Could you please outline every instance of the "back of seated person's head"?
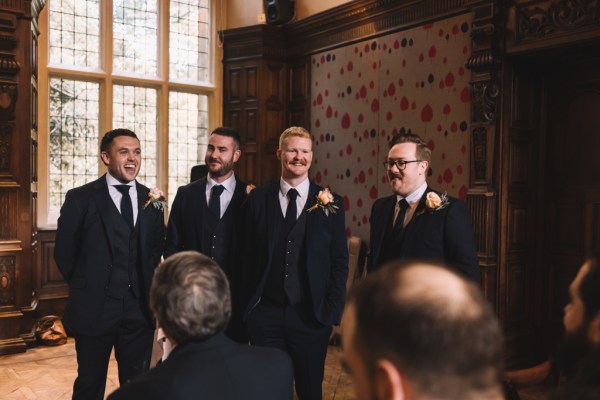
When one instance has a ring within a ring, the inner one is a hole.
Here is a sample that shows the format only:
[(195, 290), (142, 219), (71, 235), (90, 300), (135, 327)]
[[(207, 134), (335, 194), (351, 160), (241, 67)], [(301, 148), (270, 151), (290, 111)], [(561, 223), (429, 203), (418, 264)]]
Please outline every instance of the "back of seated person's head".
[(225, 274), (213, 260), (206, 256), (194, 251), (186, 251), (175, 254), (164, 261), (155, 271), (150, 292), (150, 305), (161, 327), (169, 339), (175, 343), (208, 338), (224, 330), (228, 323), (231, 313), (231, 301), (229, 284)]
[[(396, 398), (391, 392), (394, 373), (403, 379), (395, 379), (396, 383), (402, 382), (403, 390), (416, 399), (468, 399), (501, 398), (502, 337), (495, 315), (479, 289), (474, 285), (444, 266), (421, 262), (397, 263), (388, 265), (366, 278), (349, 293), (343, 326), (344, 361), (351, 371), (364, 369), (366, 377), (361, 388), (354, 375), (358, 398)], [(381, 385), (382, 377), (388, 375), (387, 384)], [(362, 366), (355, 363), (361, 359)]]

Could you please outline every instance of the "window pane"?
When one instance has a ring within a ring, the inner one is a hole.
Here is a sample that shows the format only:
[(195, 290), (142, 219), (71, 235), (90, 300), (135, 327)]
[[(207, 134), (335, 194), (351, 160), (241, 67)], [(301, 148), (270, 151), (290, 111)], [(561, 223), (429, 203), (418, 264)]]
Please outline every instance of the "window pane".
[(99, 85), (95, 83), (61, 79), (50, 79), (50, 117), (49, 126), (50, 130), (49, 151), (49, 212), (58, 212), (68, 189), (82, 185), (98, 177), (98, 166), (99, 142), (98, 138), (99, 98)]
[(172, 91), (169, 95), (169, 154), (168, 158), (169, 166), (169, 176), (168, 199), (171, 205), (178, 187), (189, 182), (190, 172), (192, 166), (203, 163), (207, 145), (208, 129), (208, 117), (207, 96)]
[(113, 62), (113, 69), (121, 71), (156, 76), (157, 72), (157, 34), (158, 30), (157, 5), (157, 0), (115, 0), (113, 11), (113, 35), (114, 39), (113, 50), (114, 57)]
[(50, 52), (49, 56), (50, 62), (65, 65), (74, 66), (99, 67), (99, 0), (49, 0), (49, 36)]
[(113, 91), (113, 128), (126, 128), (134, 131), (140, 140), (142, 155), (142, 164), (138, 179), (143, 184), (150, 187), (156, 186), (157, 176), (156, 162), (157, 158), (157, 92), (153, 89), (131, 86), (125, 86), (115, 85)]
[(175, 79), (184, 79), (204, 81), (209, 80), (209, 24), (210, 13), (208, 0), (171, 0), (170, 5), (170, 78)]

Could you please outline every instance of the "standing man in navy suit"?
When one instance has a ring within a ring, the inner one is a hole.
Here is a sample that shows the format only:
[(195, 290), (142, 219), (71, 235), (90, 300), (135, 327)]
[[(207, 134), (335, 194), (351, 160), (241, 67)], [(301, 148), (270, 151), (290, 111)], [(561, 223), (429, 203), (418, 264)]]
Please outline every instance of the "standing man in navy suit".
[(280, 348), (291, 356), (294, 366), (296, 391), (300, 400), (322, 398), (322, 384), (328, 341), (332, 326), (339, 323), (343, 305), (348, 259), (343, 205), (340, 198), (310, 181), (308, 175), (312, 160), (312, 136), (302, 127), (290, 127), (281, 134), (277, 156), (281, 163), (281, 179), (277, 182), (254, 190), (249, 197), (246, 223), (247, 235), (244, 270), (246, 277), (244, 281), (248, 286), (248, 301), (245, 316), (252, 345)]
[(69, 286), (70, 293), (64, 316), (65, 323), (74, 334), (78, 366), (78, 373), (73, 390), (73, 399), (103, 399), (109, 360), (113, 346), (118, 365), (120, 383), (124, 384), (148, 368), (151, 355), (154, 327), (148, 304), (148, 296), (152, 277), (163, 251), (165, 230), (162, 198), (150, 201), (151, 190), (136, 181), (142, 161), (140, 143), (134, 132), (126, 129), (115, 129), (105, 134), (101, 142), (101, 158), (109, 172), (93, 182), (68, 191), (58, 221), (55, 246), (55, 259), (59, 269)]
[(397, 134), (390, 142), (390, 149), (384, 164), (393, 195), (379, 199), (373, 204), (370, 220), (370, 245), (371, 249), (368, 261), (368, 270), (372, 271), (389, 261), (396, 259), (416, 259), (437, 260), (448, 264), (466, 276), (476, 281), (479, 281), (479, 268), (474, 235), (465, 203), (457, 199), (435, 191), (427, 185), (426, 179), (431, 159), (431, 151), (423, 140), (416, 134)]
[(233, 298), (233, 314), (226, 333), (232, 339), (247, 343), (247, 336), (244, 332), (239, 301), (239, 265), (242, 248), (244, 213), (247, 185), (237, 178), (233, 171), (234, 165), (241, 157), (240, 136), (236, 130), (221, 126), (211, 133), (205, 157), (205, 162), (208, 168), (208, 176), (179, 188), (173, 203), (168, 223), (165, 253), (165, 258), (181, 251), (194, 250), (211, 257), (222, 268), (229, 280)]

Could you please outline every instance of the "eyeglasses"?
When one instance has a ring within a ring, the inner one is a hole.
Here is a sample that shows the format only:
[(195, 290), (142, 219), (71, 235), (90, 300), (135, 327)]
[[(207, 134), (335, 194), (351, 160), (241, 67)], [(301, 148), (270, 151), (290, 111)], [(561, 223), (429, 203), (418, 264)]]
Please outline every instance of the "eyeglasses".
[(393, 166), (395, 166), (400, 170), (404, 170), (409, 163), (421, 162), (423, 160), (414, 160), (410, 161), (400, 160), (388, 160), (383, 163), (384, 167), (389, 170), (391, 170)]

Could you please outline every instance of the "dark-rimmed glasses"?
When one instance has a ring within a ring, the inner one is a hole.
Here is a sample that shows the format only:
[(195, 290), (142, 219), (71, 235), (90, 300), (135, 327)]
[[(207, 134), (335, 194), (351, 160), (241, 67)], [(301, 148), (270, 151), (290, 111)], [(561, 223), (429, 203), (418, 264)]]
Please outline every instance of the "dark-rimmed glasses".
[(423, 160), (414, 160), (410, 161), (402, 160), (388, 160), (383, 163), (383, 164), (386, 169), (390, 170), (394, 166), (395, 166), (400, 170), (404, 170), (409, 163), (421, 162)]

